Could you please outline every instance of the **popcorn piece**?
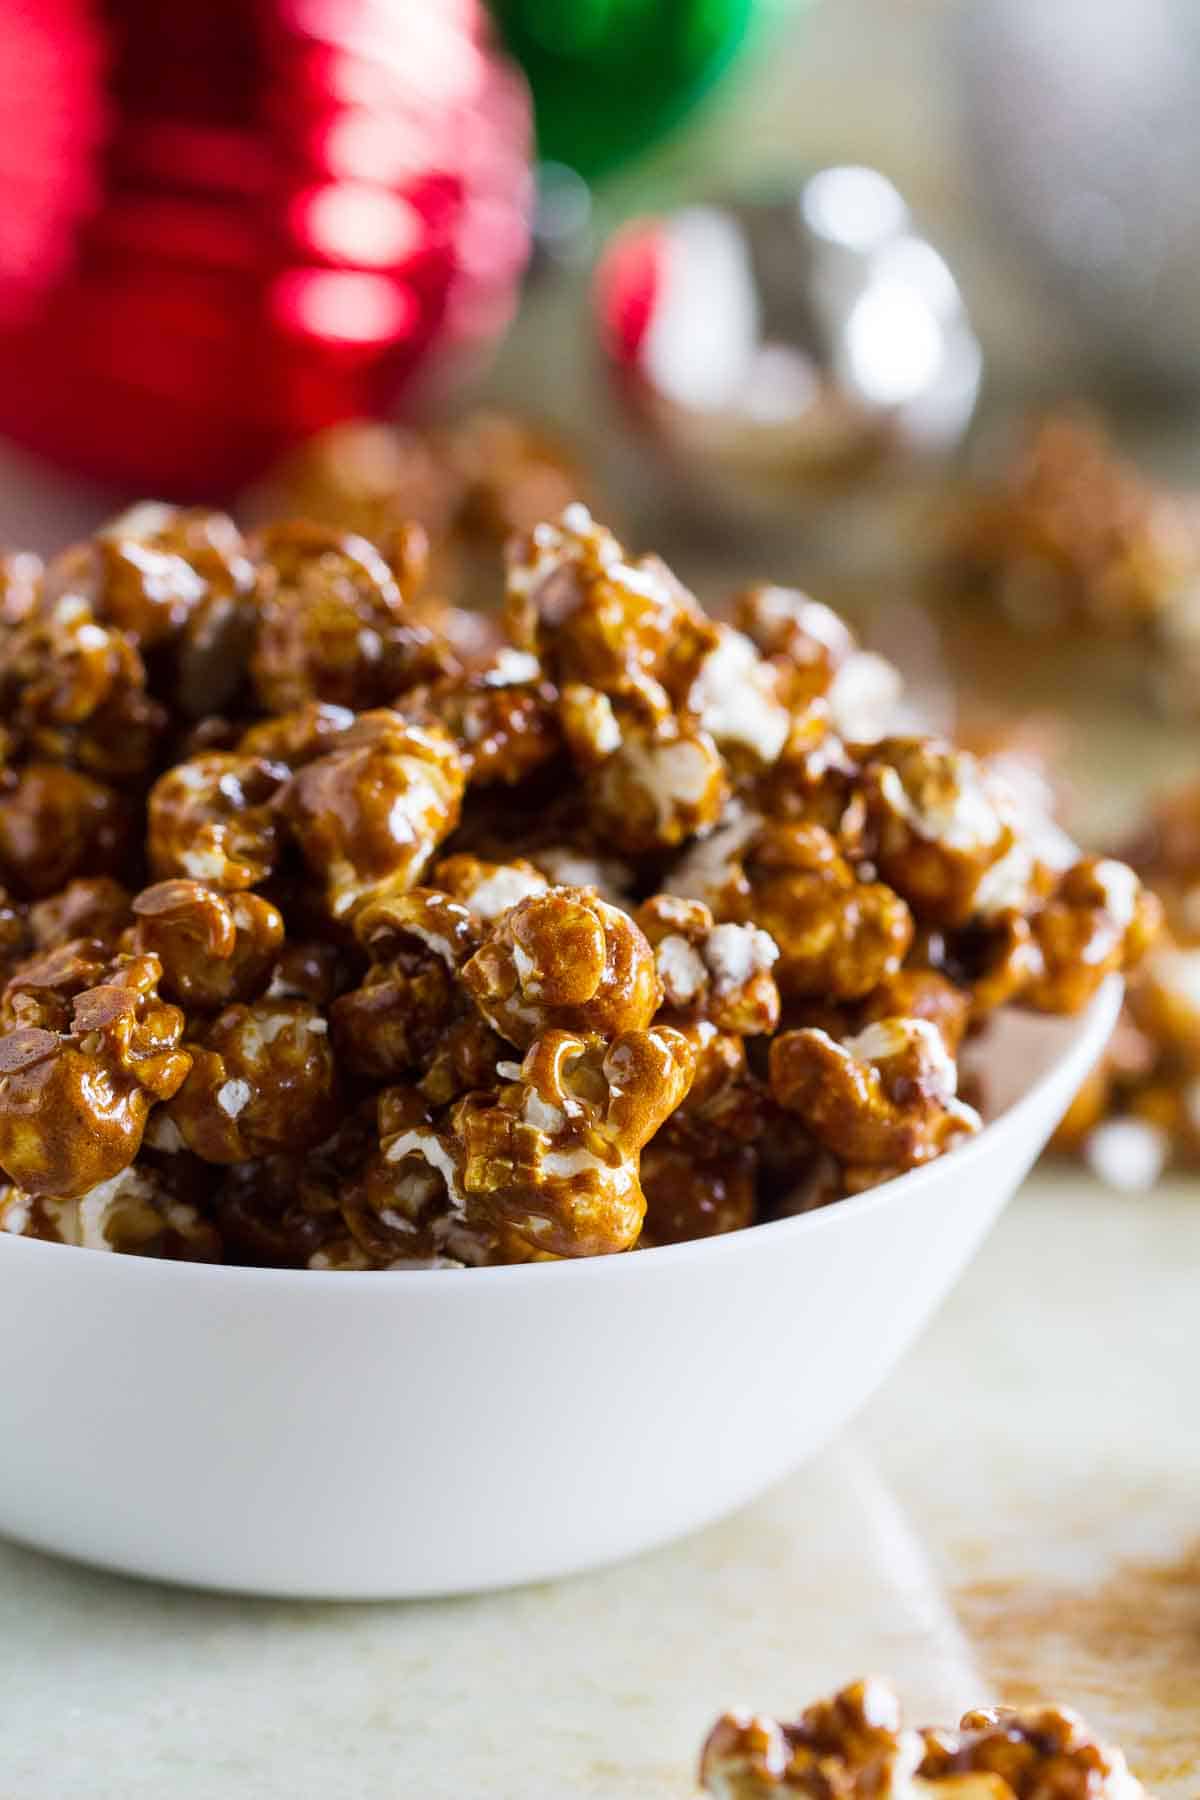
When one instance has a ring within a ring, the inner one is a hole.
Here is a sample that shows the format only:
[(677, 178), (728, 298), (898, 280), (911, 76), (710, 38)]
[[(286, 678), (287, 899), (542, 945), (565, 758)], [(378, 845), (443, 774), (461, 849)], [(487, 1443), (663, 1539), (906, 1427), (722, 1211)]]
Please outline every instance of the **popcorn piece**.
[(53, 895), (75, 876), (107, 874), (123, 867), (129, 849), (132, 821), (130, 806), (116, 789), (83, 773), (51, 763), (31, 762), (17, 770), (0, 769), (0, 878), (19, 893), (36, 899)]
[(545, 876), (529, 861), (519, 858), (509, 863), (486, 862), (465, 852), (437, 862), (433, 870), (433, 883), (456, 898), (475, 916), (490, 925), (519, 902), (532, 895), (544, 893), (550, 884)]
[(1075, 864), (1062, 879), (1056, 891), (1032, 923), (1042, 967), (1023, 992), (1024, 1003), (1048, 1012), (1076, 1012), (1086, 1005), (1106, 977), (1119, 968), (1137, 963), (1152, 941), (1161, 921), (1161, 906), (1126, 865), (1109, 859), (1086, 858)]
[(123, 632), (100, 623), (89, 603), (76, 592), (41, 598), (28, 618), (0, 641), (0, 710), (15, 739), (32, 755), (50, 762), (71, 764), (100, 777), (118, 779), (142, 774), (152, 763), (165, 723), (164, 709), (148, 694), (146, 669), (135, 643)]
[(251, 515), (311, 520), (376, 541), (398, 526), (416, 519), (435, 541), (447, 534), (460, 499), (461, 478), (432, 439), (410, 428), (363, 419), (343, 420), (305, 439), (270, 472), (262, 490), (251, 496)]
[(505, 1228), (534, 1249), (559, 1256), (606, 1254), (631, 1248), (640, 1231), (646, 1206), (638, 1178), (638, 1153), (686, 1094), (693, 1067), (687, 1042), (673, 1030), (625, 1030), (610, 1042), (561, 1030), (546, 1030), (530, 1047), (521, 1066), (494, 1096), (469, 1095), (455, 1107), (451, 1121), (462, 1155), (457, 1167), (462, 1203), (468, 1214)]
[(848, 1686), (831, 1699), (812, 1704), (793, 1725), (746, 1713), (727, 1713), (714, 1725), (701, 1755), (700, 1780), (706, 1792), (725, 1800), (772, 1800), (793, 1793), (824, 1800), (834, 1793), (842, 1800), (912, 1800), (914, 1775), (923, 1755), (922, 1734), (902, 1726), (899, 1703), (891, 1687), (874, 1677)]
[[(439, 1131), (422, 1096), (412, 1088), (397, 1086), (386, 1089), (378, 1098), (378, 1146), (346, 1193), (340, 1208), (349, 1235), (345, 1242), (327, 1244), (310, 1266), (379, 1269), (430, 1267), (459, 1267), (491, 1261), (493, 1237), (468, 1221), (460, 1176), (461, 1153), (450, 1132)], [(526, 1260), (520, 1253), (510, 1260)]]
[(690, 726), (649, 728), (617, 727), (615, 749), (584, 776), (584, 791), (591, 823), (598, 837), (624, 852), (635, 853), (671, 849), (711, 827), (719, 819), (728, 789), (724, 763), (711, 736)]
[(69, 1021), (49, 1011), (54, 1025), (23, 1023), (0, 1039), (0, 1165), (15, 1186), (34, 1196), (75, 1199), (125, 1170), (137, 1154), (151, 1107), (175, 1094), (190, 1069), (190, 1056), (180, 1045), (184, 1026), (183, 1013), (158, 999), (161, 964), (152, 956), (119, 956), (100, 970), (85, 964), (75, 979), (90, 983), (74, 994)]
[(743, 591), (735, 600), (734, 617), (737, 626), (784, 677), (788, 701), (794, 708), (827, 694), (839, 671), (857, 650), (854, 635), (835, 611), (797, 590), (764, 584)]
[(136, 896), (132, 909), (136, 919), (131, 940), (134, 950), (156, 954), (162, 965), (164, 990), (191, 1011), (214, 1011), (230, 1003), (252, 999), (265, 987), (284, 934), (284, 919), (276, 907), (258, 895), (236, 892), (228, 895), (198, 882), (176, 879), (155, 884)]
[(464, 485), (457, 526), (462, 535), (499, 548), (515, 533), (530, 530), (540, 520), (553, 517), (590, 486), (590, 477), (566, 445), (540, 423), (490, 410), (470, 414), (450, 430), (445, 439), (446, 458)]
[(478, 946), (482, 931), (469, 909), (435, 889), (417, 888), (406, 894), (366, 902), (354, 919), (355, 934), (373, 962), (363, 983), (338, 999), (331, 1010), (335, 1047), (344, 1066), (359, 1076), (393, 1082), (413, 1071), (429, 1069), (449, 1029), (467, 1008), (467, 996), (458, 979), (460, 968)]
[(840, 1044), (822, 1029), (808, 1028), (783, 1032), (773, 1040), (770, 1055), (770, 1088), (776, 1102), (800, 1118), (810, 1135), (844, 1164), (852, 1192), (929, 1161), (982, 1127), (978, 1113), (957, 1099), (957, 1070), (937, 1027), (926, 1019), (879, 1019)]
[(716, 923), (704, 903), (660, 893), (638, 908), (637, 921), (654, 949), (656, 969), (663, 989), (665, 1007), (676, 1017), (705, 1018), (724, 1031), (745, 1036), (772, 1032), (779, 1020), (780, 1001), (772, 970), (779, 957), (778, 947), (768, 933), (754, 924)]
[(25, 1027), (61, 1032), (69, 1031), (74, 1002), (82, 993), (102, 982), (112, 960), (111, 950), (99, 939), (78, 938), (38, 951), (16, 962), (0, 997), (0, 1023), (7, 1030)]
[(717, 626), (717, 642), (700, 663), (698, 673), (687, 694), (685, 706), (728, 758), (744, 760), (750, 767), (773, 764), (781, 753), (790, 733), (791, 717), (780, 696), (781, 684), (775, 666), (761, 658), (751, 637), (728, 626)]
[[(257, 541), (259, 622), (250, 668), (258, 698), (266, 711), (288, 713), (316, 698), (360, 709), (387, 704), (402, 690), (443, 673), (448, 659), (432, 633), (412, 617), (393, 570), (368, 540), (322, 526), (299, 522), (266, 528)], [(419, 584), (420, 570), (413, 568), (410, 592)]]
[(1029, 920), (1018, 912), (1008, 912), (991, 921), (977, 921), (960, 931), (922, 930), (917, 935), (908, 961), (913, 968), (938, 972), (969, 995), (971, 1022), (979, 1023), (1000, 1006), (1018, 1000), (1043, 967)]
[(499, 920), (484, 943), (463, 969), (463, 979), (481, 1012), (506, 1040), (525, 1050), (548, 1029), (607, 1035), (641, 1030), (649, 1025), (662, 999), (653, 954), (640, 929), (628, 915), (584, 889), (555, 888), (522, 900)]
[(1200, 567), (1200, 535), (1192, 506), (1181, 497), (1154, 487), (1117, 455), (1102, 429), (1086, 418), (1052, 415), (1034, 422), (1014, 462), (994, 485), (972, 494), (953, 523), (949, 553), (956, 578), (994, 598), (1013, 621), (1029, 629), (1046, 630), (1079, 623), (1125, 635), (1170, 611), (1178, 596), (1194, 586)]
[(1042, 1705), (1017, 1708), (996, 1707), (975, 1710), (963, 1715), (958, 1732), (924, 1731), (925, 1754), (918, 1773), (922, 1783), (934, 1788), (933, 1800), (951, 1782), (960, 1796), (963, 1777), (988, 1778), (992, 1792), (1008, 1790), (1017, 1800), (1041, 1800), (1050, 1793), (1068, 1800), (1144, 1800), (1144, 1792), (1119, 1749), (1102, 1743), (1078, 1714), (1068, 1708)]
[(218, 1230), (194, 1205), (175, 1192), (164, 1170), (141, 1163), (124, 1169), (75, 1199), (36, 1196), (15, 1187), (0, 1187), (0, 1231), (91, 1249), (183, 1261), (220, 1262), (223, 1248)]
[(731, 837), (729, 860), (705, 876), (694, 860), (668, 877), (667, 889), (686, 894), (700, 886), (718, 918), (751, 921), (769, 935), (779, 951), (773, 974), (784, 997), (829, 996), (838, 1000), (861, 997), (899, 967), (911, 941), (914, 926), (907, 906), (892, 890), (878, 883), (860, 881), (828, 832), (818, 825), (768, 825), (747, 821), (746, 840), (740, 845)]
[(294, 770), (335, 747), (355, 723), (356, 716), (351, 709), (315, 699), (290, 712), (263, 720), (246, 731), (236, 746), (241, 755), (260, 758)]
[(80, 937), (99, 941), (114, 947), (130, 922), (132, 898), (122, 884), (111, 877), (76, 877), (56, 893), (32, 905), (29, 910), (29, 928), (34, 944), (40, 949), (51, 949)]
[(1064, 1800), (1144, 1800), (1143, 1791), (1119, 1750), (1101, 1743), (1075, 1712), (1051, 1706), (983, 1709), (965, 1714), (957, 1730), (905, 1728), (894, 1691), (878, 1678), (867, 1678), (806, 1709), (794, 1723), (742, 1712), (726, 1713), (712, 1729), (701, 1755), (700, 1779), (705, 1791), (721, 1800), (781, 1800), (793, 1793), (815, 1800), (925, 1800)]
[(868, 814), (876, 836), (876, 861), (881, 874), (925, 919), (951, 925), (964, 923), (977, 908), (977, 895), (986, 873), (1014, 847), (1015, 833), (987, 779), (985, 768), (975, 757), (936, 740), (911, 738), (881, 740), (864, 770), (863, 785)]
[(311, 870), (325, 881), (329, 911), (340, 920), (385, 883), (398, 893), (415, 884), (436, 848), (457, 822), (466, 781), (462, 758), (442, 727), (413, 725), (391, 710), (364, 713), (334, 747), (297, 770), (282, 800), (282, 810)]
[(282, 1150), (295, 1150), (319, 1144), (329, 1137), (337, 1121), (337, 1096), (328, 1022), (311, 1003), (300, 1000), (262, 1000), (229, 1006), (188, 1041), (192, 1071), (170, 1104), (167, 1114), (190, 1151), (209, 1163), (237, 1163)]
[(159, 878), (182, 877), (229, 891), (254, 887), (271, 875), (280, 854), (281, 831), (275, 802), (288, 775), (285, 767), (262, 758), (235, 753), (209, 752), (179, 763), (159, 778), (149, 794), (147, 848), (152, 869)]
[(101, 620), (116, 627), (160, 668), (171, 708), (197, 719), (228, 706), (242, 686), (255, 623), (254, 567), (236, 524), (224, 514), (143, 501), (109, 523), (91, 541), (64, 552), (47, 570), (47, 585), (52, 591), (84, 595)]
[(349, 1113), (329, 1140), (305, 1152), (282, 1150), (251, 1161), (235, 1164), (221, 1171), (214, 1202), (214, 1212), (229, 1258), (269, 1266), (304, 1267), (346, 1234), (342, 1204), (370, 1152), (377, 1147), (374, 1103)]
[(676, 1139), (668, 1124), (642, 1152), (640, 1177), (647, 1208), (638, 1245), (642, 1249), (718, 1235), (752, 1226), (756, 1215), (756, 1156), (749, 1146), (724, 1147), (703, 1152), (690, 1138)]
[(509, 651), (510, 664), (499, 655), (488, 669), (450, 678), (407, 692), (398, 705), (404, 716), (420, 723), (437, 722), (455, 739), (471, 786), (515, 785), (553, 758), (561, 743), (556, 691), (541, 678), (537, 660)]
[(629, 560), (612, 534), (594, 523), (584, 505), (569, 505), (556, 524), (541, 524), (509, 547), (506, 616), (513, 643), (536, 654), (560, 688), (574, 682), (597, 690), (612, 700), (636, 706), (643, 722), (659, 724), (675, 712), (695, 679), (702, 658), (716, 648), (720, 635), (693, 598), (656, 558)]

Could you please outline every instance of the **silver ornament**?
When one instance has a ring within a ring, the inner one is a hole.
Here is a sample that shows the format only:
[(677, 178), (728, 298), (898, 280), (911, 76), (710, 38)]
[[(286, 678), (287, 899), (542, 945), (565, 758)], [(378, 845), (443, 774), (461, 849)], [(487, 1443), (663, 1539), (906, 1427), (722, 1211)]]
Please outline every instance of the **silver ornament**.
[(777, 198), (703, 201), (623, 228), (601, 259), (594, 291), (599, 328), (633, 420), (675, 482), (710, 510), (800, 521), (828, 515), (835, 496), (883, 495), (936, 467), (959, 440), (975, 408), (983, 361), (955, 277), (939, 252), (916, 227), (904, 198), (885, 176), (865, 166), (835, 166), (818, 170)]
[(1200, 10), (1194, 0), (966, 0), (954, 16), (965, 149), (986, 221), (1063, 341), (1063, 354), (1087, 374), (1160, 386), (1200, 382)]

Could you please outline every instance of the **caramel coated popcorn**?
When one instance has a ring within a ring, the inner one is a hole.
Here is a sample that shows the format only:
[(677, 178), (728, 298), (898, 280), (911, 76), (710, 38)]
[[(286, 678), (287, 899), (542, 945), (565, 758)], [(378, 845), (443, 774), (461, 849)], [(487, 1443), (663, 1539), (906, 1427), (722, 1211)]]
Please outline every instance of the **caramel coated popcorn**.
[(188, 1041), (192, 1067), (167, 1109), (167, 1118), (189, 1150), (207, 1162), (232, 1165), (288, 1148), (301, 1149), (322, 1143), (332, 1132), (337, 1121), (337, 1095), (328, 1021), (312, 1003), (301, 999), (264, 1000), (227, 1007)]
[(168, 710), (197, 720), (224, 709), (238, 694), (256, 629), (255, 568), (236, 524), (225, 514), (150, 503), (135, 506), (109, 524), (88, 543), (68, 549), (49, 566), (46, 585), (50, 595), (84, 599), (100, 621), (113, 627), (151, 663)]
[(990, 486), (983, 486), (963, 504), (952, 524), (950, 550), (955, 579), (994, 597), (1014, 621), (1032, 630), (1078, 625), (1129, 636), (1186, 601), (1200, 576), (1200, 511), (1193, 501), (1156, 486), (1120, 457), (1100, 425), (1085, 418), (1052, 414), (1034, 423), (1009, 467)]
[(290, 781), (282, 803), (282, 813), (308, 865), (324, 881), (329, 911), (339, 920), (387, 885), (403, 890), (416, 882), (434, 851), (457, 823), (465, 784), (464, 762), (451, 737), (441, 726), (416, 726), (386, 708), (362, 714), (330, 750), (306, 763)]
[(778, 1104), (801, 1120), (811, 1136), (843, 1164), (848, 1187), (853, 1191), (934, 1159), (960, 1139), (981, 1129), (979, 1114), (957, 1098), (957, 1068), (938, 1026), (926, 1018), (881, 1018), (840, 1042), (818, 1027), (781, 1032), (771, 1045), (770, 1088)]
[(611, 1035), (648, 1026), (660, 1002), (661, 990), (651, 949), (635, 921), (621, 910), (583, 889), (555, 888), (525, 898), (504, 915), (463, 970), (463, 980), (485, 1017), (506, 1040), (524, 1049), (549, 1028)]
[[(1123, 863), (1084, 857), (994, 758), (895, 731), (896, 676), (823, 605), (792, 589), (749, 589), (718, 624), (658, 558), (632, 555), (580, 504), (534, 519), (489, 474), (483, 428), (463, 444), (461, 519), (481, 542), (509, 522), (503, 609), (463, 662), (463, 620), (428, 590), (423, 529), (377, 497), (377, 523), (272, 523), (246, 539), (224, 515), (142, 506), (48, 565), (9, 557), (0, 578), (0, 1227), (18, 1235), (137, 1254), (355, 1271), (466, 1267), (618, 1253), (720, 1234), (833, 1201), (949, 1152), (981, 1124), (957, 1092), (959, 1048), (1001, 1002), (1072, 1011), (1149, 946), (1157, 909)], [(1174, 988), (1178, 935), (1148, 957), (1139, 1015), (1182, 1041), (1194, 1015)]]
[(148, 796), (146, 846), (151, 869), (160, 877), (185, 877), (227, 889), (249, 889), (269, 878), (279, 856), (281, 834), (278, 813), (273, 803), (288, 774), (285, 766), (238, 753), (213, 751), (176, 764), (160, 777)]
[(137, 1154), (152, 1106), (173, 1096), (188, 1074), (192, 1058), (182, 1046), (184, 1013), (160, 999), (161, 963), (151, 955), (120, 956), (97, 969), (86, 941), (78, 940), (11, 978), (5, 993), (5, 1011), (15, 1024), (0, 1040), (0, 1165), (16, 1186), (35, 1196), (75, 1199), (127, 1168)]
[(319, 433), (287, 456), (248, 503), (255, 518), (295, 517), (313, 520), (382, 543), (415, 520), (429, 536), (433, 577), (456, 600), (487, 605), (496, 594), (495, 560), (507, 537), (556, 516), (591, 485), (570, 447), (541, 425), (496, 411), (478, 411), (447, 427), (426, 431), (364, 419), (346, 420)]
[(1050, 1705), (983, 1709), (967, 1713), (956, 1730), (905, 1727), (896, 1693), (886, 1682), (868, 1677), (809, 1707), (793, 1722), (747, 1712), (726, 1712), (712, 1729), (701, 1753), (700, 1780), (704, 1791), (720, 1800), (783, 1800), (794, 1793), (816, 1800), (1055, 1800), (1144, 1800), (1144, 1792), (1119, 1749), (1103, 1744), (1075, 1712)]
[[(1144, 825), (1125, 853), (1143, 881), (1127, 931), (1142, 932), (1148, 904), (1160, 906), (1166, 924), (1129, 980), (1124, 1013), (1105, 1056), (1075, 1100), (1056, 1137), (1055, 1147), (1083, 1156), (1097, 1175), (1115, 1188), (1136, 1192), (1151, 1187), (1166, 1168), (1200, 1169), (1200, 781), (1166, 791), (1151, 802)], [(1082, 868), (1043, 928), (1050, 950), (1061, 944), (1068, 956), (1065, 974), (1046, 973), (1052, 1000), (1080, 978), (1070, 957), (1081, 936), (1093, 944), (1098, 955), (1111, 954), (1121, 919), (1129, 916), (1130, 899), (1123, 875), (1108, 872), (1126, 867), (1102, 860)]]
[[(267, 528), (261, 539), (257, 629), (249, 669), (260, 704), (271, 713), (285, 713), (317, 699), (361, 709), (386, 704), (404, 689), (439, 673), (452, 659), (432, 633), (412, 615), (405, 592), (388, 562), (368, 540), (311, 524), (296, 523)], [(420, 569), (412, 570), (413, 586), (419, 585)]]

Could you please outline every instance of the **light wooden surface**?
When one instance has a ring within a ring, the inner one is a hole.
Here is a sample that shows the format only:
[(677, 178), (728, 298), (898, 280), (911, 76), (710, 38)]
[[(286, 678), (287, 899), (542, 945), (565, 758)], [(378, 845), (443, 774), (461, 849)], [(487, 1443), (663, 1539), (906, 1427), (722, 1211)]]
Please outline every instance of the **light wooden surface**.
[(1200, 1698), (1200, 1329), (1200, 1197), (1179, 1187), (1142, 1202), (1105, 1197), (1084, 1181), (1035, 1177), (931, 1330), (847, 1437), (756, 1505), (689, 1541), (603, 1573), (511, 1594), (432, 1604), (344, 1607), (259, 1603), (174, 1592), (90, 1572), (0, 1543), (0, 1797), (11, 1800), (519, 1800), (690, 1800), (694, 1754), (715, 1713), (735, 1702), (786, 1710), (864, 1669), (892, 1674), (917, 1717), (944, 1721), (970, 1703), (1048, 1694), (1076, 1704), (1121, 1740), (1163, 1800), (1192, 1800), (1200, 1787), (1196, 1716)]

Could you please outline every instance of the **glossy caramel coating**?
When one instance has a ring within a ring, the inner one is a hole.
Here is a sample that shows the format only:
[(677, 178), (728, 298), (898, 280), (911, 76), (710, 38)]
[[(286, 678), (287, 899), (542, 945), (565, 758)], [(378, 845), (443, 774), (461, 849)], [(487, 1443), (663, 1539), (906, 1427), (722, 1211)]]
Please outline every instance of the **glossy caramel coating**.
[(252, 726), (241, 736), (236, 748), (244, 756), (261, 758), (293, 770), (336, 746), (355, 723), (356, 715), (351, 709), (327, 701), (311, 700), (294, 710), (264, 719)]
[(166, 1112), (188, 1149), (208, 1163), (232, 1164), (280, 1151), (316, 1146), (330, 1136), (337, 1123), (336, 1073), (327, 1019), (307, 1000), (262, 1000), (227, 1007), (188, 1040), (191, 1070)]
[(1136, 966), (1159, 931), (1163, 909), (1154, 895), (1142, 888), (1128, 866), (1109, 859), (1085, 858), (1069, 869), (1044, 907), (1033, 919), (1033, 932), (1041, 965), (1022, 995), (1026, 1004), (1043, 1011), (1068, 1014), (1082, 1010), (1107, 976), (1122, 967)]
[(0, 1231), (97, 1250), (178, 1261), (219, 1262), (225, 1246), (215, 1224), (172, 1182), (169, 1165), (138, 1162), (74, 1199), (34, 1195), (13, 1186), (0, 1187)]
[(468, 909), (437, 889), (417, 888), (405, 894), (388, 894), (364, 904), (354, 918), (355, 933), (372, 962), (363, 982), (336, 1000), (330, 1014), (336, 1048), (342, 1065), (357, 1075), (377, 1081), (396, 1082), (412, 1072), (427, 1073), (453, 1025), (468, 1012), (469, 999), (458, 977), (461, 967), (479, 945), (483, 930)]
[(458, 821), (466, 778), (463, 762), (450, 736), (440, 727), (414, 725), (386, 708), (362, 714), (333, 748), (304, 765), (295, 773), (282, 800), (282, 814), (309, 867), (325, 884), (328, 909), (335, 918), (342, 918), (385, 885), (401, 892), (416, 883), (434, 851)]
[(46, 580), (49, 592), (84, 596), (98, 618), (124, 635), (154, 666), (158, 690), (172, 710), (196, 720), (223, 709), (236, 699), (243, 684), (256, 621), (254, 566), (238, 527), (227, 514), (145, 501), (110, 521), (92, 540), (63, 552), (48, 568)]
[(510, 649), (492, 660), (491, 665), (472, 673), (450, 676), (428, 686), (413, 689), (401, 697), (397, 708), (409, 719), (440, 724), (456, 742), (470, 785), (476, 787), (515, 786), (550, 760), (559, 750), (562, 740), (557, 691), (542, 677), (536, 659)]
[(611, 1036), (648, 1027), (662, 999), (651, 946), (630, 916), (585, 889), (555, 888), (527, 897), (503, 915), (462, 972), (464, 982), (479, 1009), (504, 1039), (524, 1050), (549, 1029)]
[(719, 1235), (753, 1225), (756, 1215), (756, 1157), (747, 1146), (722, 1147), (703, 1153), (689, 1139), (677, 1140), (666, 1126), (641, 1154), (640, 1179), (647, 1207), (637, 1247), (643, 1249)]
[(162, 990), (191, 1013), (214, 1011), (233, 1002), (252, 999), (266, 986), (285, 933), (284, 919), (277, 908), (257, 894), (238, 892), (228, 894), (199, 882), (177, 879), (158, 883), (142, 891), (132, 903), (134, 922), (130, 943), (136, 951), (156, 954), (162, 966)]
[(702, 1750), (699, 1774), (703, 1789), (720, 1800), (784, 1800), (787, 1795), (804, 1795), (809, 1800), (1061, 1800), (1145, 1800), (1120, 1750), (1104, 1745), (1072, 1710), (1047, 1705), (976, 1710), (964, 1715), (958, 1729), (915, 1729), (904, 1724), (897, 1696), (888, 1683), (872, 1676), (806, 1708), (794, 1722), (763, 1715), (730, 1711), (716, 1722)]
[(937, 1026), (926, 1019), (893, 1018), (874, 1021), (855, 1037), (839, 1042), (819, 1028), (783, 1032), (771, 1043), (769, 1088), (777, 1103), (800, 1119), (809, 1135), (843, 1163), (851, 1190), (870, 1185), (928, 1161), (980, 1127), (979, 1116), (957, 1099), (957, 1072)]
[(0, 639), (0, 704), (8, 729), (29, 756), (72, 765), (104, 779), (140, 777), (152, 766), (166, 723), (166, 709), (147, 692), (147, 672), (140, 652), (129, 636), (100, 622), (89, 603), (76, 593), (66, 593), (56, 599), (42, 598), (23, 624)]
[(161, 878), (183, 877), (227, 890), (249, 889), (268, 878), (279, 859), (282, 832), (275, 800), (288, 776), (286, 768), (262, 758), (238, 753), (212, 751), (177, 764), (159, 778), (149, 796), (147, 810), (147, 845), (152, 871)]
[(181, 1046), (185, 1016), (157, 996), (162, 967), (153, 955), (120, 956), (98, 970), (90, 965), (78, 978), (90, 982), (71, 998), (69, 1019), (65, 1017), (65, 996), (55, 990), (36, 1025), (32, 1013), (0, 1039), (0, 1166), (15, 1186), (33, 1195), (73, 1200), (120, 1173), (136, 1157), (151, 1108), (175, 1094), (189, 1072), (190, 1056)]
[(219, 1170), (212, 1212), (229, 1260), (269, 1266), (305, 1267), (332, 1243), (345, 1237), (344, 1201), (364, 1161), (377, 1143), (373, 1102), (348, 1113), (328, 1141), (305, 1151), (285, 1149)]
[(883, 882), (861, 880), (829, 832), (817, 824), (760, 824), (752, 825), (747, 840), (697, 881), (690, 870), (676, 871), (667, 885), (685, 893), (698, 889), (720, 919), (751, 922), (767, 932), (780, 952), (773, 971), (781, 993), (788, 998), (827, 996), (837, 1001), (859, 998), (900, 967), (913, 937), (913, 920), (906, 902)]
[[(358, 1270), (553, 1260), (709, 1235), (837, 1198), (955, 1147), (978, 1122), (956, 1097), (954, 1054), (1002, 1001), (1058, 1009), (1083, 1004), (1105, 971), (1130, 965), (1149, 937), (1153, 910), (1127, 870), (1082, 858), (1026, 784), (938, 739), (888, 735), (898, 678), (819, 603), (793, 590), (751, 589), (719, 623), (655, 556), (632, 555), (578, 504), (547, 521), (525, 517), (508, 553), (504, 612), (473, 623), (438, 594), (422, 595), (428, 546), (421, 524), (389, 510), (372, 542), (336, 524), (271, 525), (247, 541), (224, 515), (140, 505), (52, 563), (0, 560), (0, 1147), (15, 1227), (105, 1248)], [(1190, 1101), (1188, 969), (1156, 962), (1134, 1004), (1164, 1047), (1121, 1101), (1154, 1129), (1182, 1135)], [(446, 519), (464, 566), (504, 512), (503, 475), (480, 464), (481, 432)]]
[(655, 557), (627, 558), (615, 536), (594, 522), (584, 506), (571, 505), (554, 524), (543, 523), (509, 545), (506, 615), (512, 642), (538, 656), (549, 677), (561, 687), (574, 683), (597, 690), (615, 703), (637, 707), (644, 719), (661, 721), (673, 713), (695, 675), (698, 662), (718, 642), (718, 633), (691, 595)]
[(0, 769), (0, 878), (20, 895), (36, 899), (54, 895), (76, 876), (119, 874), (126, 868), (131, 849), (133, 819), (131, 806), (115, 786), (60, 764), (31, 761), (16, 769)]
[(551, 1029), (529, 1047), (521, 1065), (502, 1065), (503, 1084), (494, 1096), (468, 1095), (451, 1113), (459, 1187), (467, 1216), (509, 1231), (532, 1249), (558, 1256), (606, 1254), (631, 1248), (640, 1234), (645, 1204), (638, 1178), (638, 1153), (684, 1096), (692, 1075), (692, 1057), (685, 1039), (667, 1028), (625, 1031), (609, 1041)]
[(413, 618), (392, 567), (367, 539), (319, 525), (298, 522), (266, 528), (255, 543), (259, 566), (257, 630), (249, 668), (259, 702), (269, 713), (286, 713), (318, 699), (360, 709), (387, 704), (403, 690), (442, 672), (448, 656), (430, 631)]
[(115, 947), (121, 935), (131, 921), (132, 897), (123, 884), (108, 876), (76, 877), (56, 893), (31, 905), (28, 916), (28, 925), (33, 944), (40, 949), (50, 949), (76, 938), (94, 939)]

